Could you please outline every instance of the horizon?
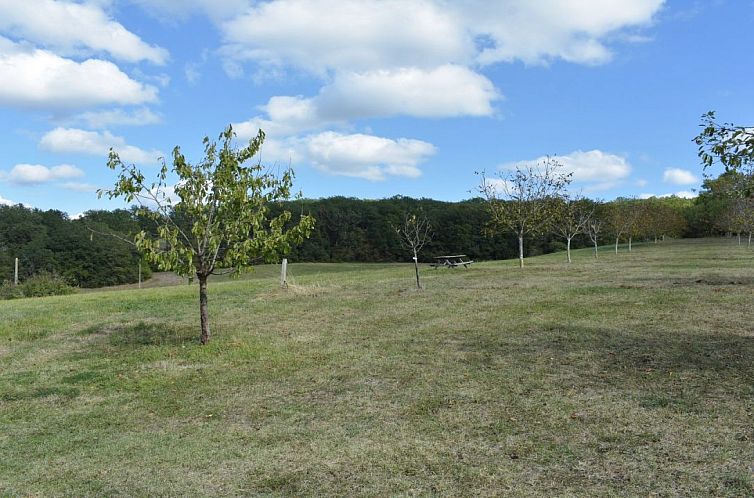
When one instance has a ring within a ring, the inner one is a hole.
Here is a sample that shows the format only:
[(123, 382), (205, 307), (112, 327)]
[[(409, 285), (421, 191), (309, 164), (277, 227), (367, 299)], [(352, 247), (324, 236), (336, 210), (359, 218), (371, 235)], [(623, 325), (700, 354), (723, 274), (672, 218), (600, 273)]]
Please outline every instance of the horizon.
[[(231, 122), (240, 141), (252, 137), (260, 127), (268, 134), (260, 156), (269, 165), (291, 165), (296, 173), (295, 188), (312, 200), (341, 196), (375, 201), (400, 196), (454, 203), (473, 198), (477, 170), (500, 171), (552, 155), (574, 174), (574, 187), (593, 199), (674, 195), (693, 198), (705, 178), (692, 139), (698, 133), (701, 114), (714, 109), (721, 121), (749, 124), (754, 107), (754, 93), (737, 52), (729, 48), (754, 43), (754, 3), (653, 0), (607, 2), (559, 0), (546, 11), (524, 1), (508, 0), (495, 5), (471, 0), (449, 6), (438, 0), (387, 1), (273, 0), (264, 3), (240, 0), (178, 2), (171, 0), (41, 0), (33, 5), (5, 2), (0, 7), (0, 119), (5, 124), (0, 165), (0, 204), (18, 203), (43, 210), (54, 209), (73, 215), (87, 211), (129, 207), (115, 200), (97, 199), (95, 189), (111, 187), (116, 177), (105, 165), (108, 147), (114, 147), (126, 162), (138, 164), (148, 179), (157, 173), (157, 159), (179, 145), (192, 163), (202, 159), (202, 136), (215, 137)], [(408, 16), (413, 20), (410, 33), (396, 29)]]

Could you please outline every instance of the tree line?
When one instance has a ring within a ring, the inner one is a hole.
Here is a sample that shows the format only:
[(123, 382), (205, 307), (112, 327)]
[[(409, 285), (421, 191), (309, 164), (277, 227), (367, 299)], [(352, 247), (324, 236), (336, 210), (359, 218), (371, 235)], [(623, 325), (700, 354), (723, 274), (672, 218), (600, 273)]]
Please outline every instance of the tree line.
[[(286, 256), (294, 262), (395, 262), (412, 260), (395, 231), (410, 213), (427, 217), (432, 235), (419, 255), (419, 261), (428, 263), (435, 255), (466, 254), (477, 260), (511, 259), (519, 256), (518, 237), (514, 230), (490, 230), (490, 204), (482, 197), (456, 202), (451, 202), (395, 196), (387, 199), (367, 200), (339, 196), (322, 199), (304, 199), (273, 203), (269, 207), (273, 216), (288, 210), (292, 213), (290, 224), (297, 224), (302, 215), (312, 215), (316, 221), (309, 237), (289, 250)], [(157, 236), (154, 223), (136, 210), (90, 211), (74, 221), (61, 211), (43, 211), (18, 206), (0, 206), (0, 280), (12, 280), (14, 258), (19, 257), (20, 280), (45, 272), (59, 274), (76, 287), (97, 287), (136, 282), (141, 258), (135, 246), (126, 242), (142, 230)], [(610, 244), (627, 246), (639, 240), (655, 241), (667, 237), (698, 237), (741, 233), (746, 241), (753, 228), (751, 219), (752, 207), (741, 206), (748, 201), (728, 196), (729, 184), (737, 181), (730, 172), (706, 181), (696, 199), (666, 198), (636, 199), (622, 198), (607, 202), (573, 198), (569, 219), (522, 241), (528, 256), (566, 250), (569, 242), (573, 248)], [(587, 226), (579, 227), (578, 210), (592, 213)], [(150, 264), (142, 263), (143, 278), (149, 278)]]
[[(140, 230), (140, 221), (127, 210), (107, 211), (92, 211), (80, 219), (72, 220), (66, 213), (55, 210), (44, 211), (17, 205), (13, 206), (0, 206), (0, 281), (12, 281), (14, 277), (15, 258), (19, 259), (19, 281), (23, 282), (36, 275), (53, 274), (61, 277), (72, 286), (91, 288), (137, 282), (141, 257), (135, 247), (114, 237), (99, 235), (92, 231), (119, 234), (122, 239)], [(146, 264), (142, 266), (143, 278), (150, 277), (150, 268)]]

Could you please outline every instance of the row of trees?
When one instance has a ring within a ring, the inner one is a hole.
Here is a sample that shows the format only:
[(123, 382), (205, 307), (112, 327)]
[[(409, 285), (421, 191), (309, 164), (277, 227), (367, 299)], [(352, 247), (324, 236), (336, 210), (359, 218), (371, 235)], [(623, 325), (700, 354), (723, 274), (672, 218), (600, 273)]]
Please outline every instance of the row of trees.
[[(374, 200), (335, 197), (326, 199), (290, 201), (270, 204), (271, 217), (286, 211), (293, 213), (288, 223), (296, 223), (302, 213), (311, 214), (317, 221), (309, 238), (287, 250), (284, 255), (294, 261), (325, 262), (382, 262), (407, 261), (412, 255), (407, 254), (394, 228), (403, 226), (407, 213), (426, 218), (431, 226), (431, 237), (418, 256), (419, 262), (426, 262), (436, 255), (465, 253), (475, 260), (511, 259), (519, 255), (519, 241), (516, 233), (502, 229), (491, 230), (488, 204), (481, 198), (458, 202), (448, 202), (402, 197)], [(39, 272), (51, 272), (64, 276), (73, 286), (94, 287), (136, 282), (140, 257), (132, 238), (141, 231), (157, 237), (157, 225), (137, 210), (91, 211), (75, 221), (58, 211), (42, 211), (16, 206), (0, 206), (0, 280), (12, 280), (13, 258), (20, 257), (21, 281)], [(553, 209), (563, 215), (535, 236), (529, 234), (523, 239), (524, 253), (530, 256), (581, 247), (659, 239), (664, 235), (673, 237), (713, 235), (736, 231), (725, 225), (725, 198), (716, 196), (712, 190), (704, 190), (697, 200), (670, 198), (641, 200), (629, 199), (601, 202), (578, 198), (561, 198)], [(157, 264), (141, 261), (145, 279), (150, 269), (157, 270)]]
[(484, 196), (489, 216), (487, 227), (489, 233), (513, 233), (517, 239), (519, 264), (524, 265), (525, 243), (527, 239), (556, 235), (565, 242), (567, 260), (571, 263), (571, 249), (573, 241), (583, 241), (586, 237), (594, 245), (596, 257), (599, 244), (605, 237), (613, 237), (616, 254), (621, 240), (627, 241), (629, 252), (635, 239), (652, 239), (656, 242), (662, 237), (683, 235), (687, 228), (687, 221), (683, 214), (684, 205), (691, 204), (680, 199), (634, 199), (620, 198), (610, 203), (602, 203), (570, 194), (568, 188), (571, 182), (571, 173), (564, 172), (557, 161), (549, 158), (536, 165), (524, 164), (490, 178), (482, 171), (478, 190)]

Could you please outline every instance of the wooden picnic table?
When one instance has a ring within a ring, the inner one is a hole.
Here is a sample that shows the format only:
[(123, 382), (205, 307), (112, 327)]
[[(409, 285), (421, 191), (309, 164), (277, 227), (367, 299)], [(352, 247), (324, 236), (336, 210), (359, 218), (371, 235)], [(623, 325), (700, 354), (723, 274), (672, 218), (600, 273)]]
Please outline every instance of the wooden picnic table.
[(464, 266), (464, 268), (469, 268), (467, 267), (475, 261), (468, 260), (468, 256), (464, 254), (460, 255), (456, 255), (438, 256), (433, 258), (435, 261), (429, 265), (436, 269), (439, 267), (454, 268), (458, 266)]

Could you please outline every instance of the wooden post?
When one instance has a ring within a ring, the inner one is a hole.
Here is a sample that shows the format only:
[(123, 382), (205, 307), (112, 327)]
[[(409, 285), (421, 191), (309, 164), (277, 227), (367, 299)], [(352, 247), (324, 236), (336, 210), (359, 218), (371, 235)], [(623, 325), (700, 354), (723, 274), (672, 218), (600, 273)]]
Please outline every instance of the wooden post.
[(139, 262), (138, 271), (138, 288), (141, 289), (142, 287), (142, 269), (141, 262)]
[(287, 283), (287, 265), (288, 263), (287, 258), (283, 258), (281, 268), (281, 283), (280, 281), (281, 288), (287, 288), (288, 284)]
[(14, 279), (14, 285), (17, 286), (18, 284), (18, 275), (19, 263), (19, 259), (17, 258), (15, 258), (15, 262)]

